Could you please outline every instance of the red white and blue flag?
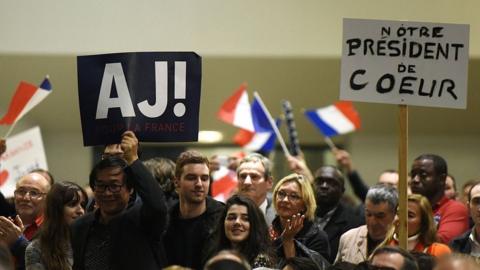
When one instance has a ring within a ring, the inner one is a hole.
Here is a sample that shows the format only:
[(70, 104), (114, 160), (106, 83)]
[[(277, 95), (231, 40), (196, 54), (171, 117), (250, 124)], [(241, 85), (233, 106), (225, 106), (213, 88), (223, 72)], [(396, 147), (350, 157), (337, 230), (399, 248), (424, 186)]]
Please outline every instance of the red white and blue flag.
[(353, 106), (352, 102), (348, 101), (340, 101), (328, 106), (323, 108), (311, 110), (306, 110), (305, 113), (306, 117), (327, 137), (332, 137), (338, 135), (345, 134), (357, 130), (361, 127), (361, 122), (360, 117), (358, 113)]
[(232, 125), (252, 132), (255, 131), (252, 119), (251, 108), (248, 98), (248, 94), (246, 90), (247, 85), (244, 82), (234, 93), (234, 94), (225, 101), (220, 108), (217, 114), (218, 118), (227, 123)]
[(20, 82), (12, 99), (9, 106), (8, 112), (0, 120), (0, 124), (5, 125), (11, 125), (18, 121), (27, 113), (34, 107), (40, 103), (47, 96), (51, 93), (52, 88), (47, 76), (44, 80), (39, 87), (29, 83), (25, 82)]
[(266, 154), (273, 150), (274, 146), (275, 146), (276, 136), (272, 127), (271, 126), (266, 113), (258, 100), (255, 97), (251, 106), (248, 100), (248, 94), (246, 88), (246, 84), (242, 84), (229, 99), (223, 103), (218, 113), (218, 117), (225, 122), (240, 128), (240, 129), (234, 137), (233, 141), (244, 148), (245, 150), (253, 152), (261, 152), (262, 154)]
[(224, 202), (235, 192), (237, 185), (237, 179), (236, 172), (229, 169), (225, 166), (220, 166), (219, 170), (212, 173), (212, 177), (213, 181), (211, 187), (211, 194), (213, 198), (219, 201)]
[[(256, 152), (260, 152), (265, 155), (272, 151), (275, 147), (276, 137), (275, 133), (269, 121), (266, 113), (257, 98), (254, 98), (252, 103), (251, 110), (252, 120), (254, 128), (254, 132), (242, 129), (236, 134), (234, 138), (234, 142), (249, 151)], [(280, 123), (277, 120), (277, 127)]]

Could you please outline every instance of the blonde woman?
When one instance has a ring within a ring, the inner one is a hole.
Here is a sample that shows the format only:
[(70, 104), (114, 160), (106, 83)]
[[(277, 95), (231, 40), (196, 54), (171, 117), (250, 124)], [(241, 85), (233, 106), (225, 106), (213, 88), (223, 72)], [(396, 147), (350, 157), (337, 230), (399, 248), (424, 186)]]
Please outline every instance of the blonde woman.
[(316, 206), (315, 197), (310, 182), (304, 176), (294, 173), (285, 177), (278, 182), (273, 192), (273, 202), (277, 215), (273, 222), (270, 230), (270, 234), (277, 252), (278, 265), (280, 268), (284, 266), (286, 259), (294, 257), (307, 257), (311, 259), (322, 269), (329, 265), (326, 259), (330, 253), (327, 234), (314, 223)]
[[(408, 229), (408, 251), (417, 251), (429, 254), (430, 255), (439, 257), (440, 256), (451, 253), (450, 248), (446, 245), (438, 242), (437, 238), (436, 225), (433, 218), (433, 212), (430, 204), (427, 198), (419, 194), (410, 194), (408, 197), (408, 219), (407, 223)], [(397, 235), (398, 229), (398, 215), (394, 222), (395, 226), (390, 230), (385, 239), (380, 246), (386, 246), (384, 245), (394, 246), (398, 245)]]

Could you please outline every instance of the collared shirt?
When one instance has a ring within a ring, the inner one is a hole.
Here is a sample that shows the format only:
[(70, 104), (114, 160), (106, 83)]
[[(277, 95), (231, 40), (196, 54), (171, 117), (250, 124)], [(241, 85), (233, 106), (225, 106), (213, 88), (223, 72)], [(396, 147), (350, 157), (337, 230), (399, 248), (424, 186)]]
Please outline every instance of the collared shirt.
[(26, 239), (30, 241), (31, 241), (33, 237), (36, 233), (43, 222), (45, 216), (41, 215), (40, 216), (36, 218), (32, 224), (25, 225), (25, 229), (23, 233)]
[(471, 242), (471, 250), (470, 255), (477, 257), (480, 257), (480, 243), (478, 242), (476, 236), (475, 238), (476, 232), (475, 228), (473, 228), (471, 233), (469, 237), (469, 241)]
[(449, 199), (444, 196), (438, 203), (433, 206), (434, 219), (437, 224), (437, 236), (441, 242), (445, 243), (449, 243), (452, 239), (463, 234), (469, 229), (468, 210), (465, 205), (457, 201)]
[(324, 228), (327, 224), (331, 218), (338, 207), (338, 205), (324, 215), (323, 217), (317, 217), (316, 221), (320, 228), (323, 230)]
[(265, 198), (265, 199), (261, 205), (260, 204), (259, 208), (265, 216), (266, 214), (266, 210), (268, 205), (267, 198)]

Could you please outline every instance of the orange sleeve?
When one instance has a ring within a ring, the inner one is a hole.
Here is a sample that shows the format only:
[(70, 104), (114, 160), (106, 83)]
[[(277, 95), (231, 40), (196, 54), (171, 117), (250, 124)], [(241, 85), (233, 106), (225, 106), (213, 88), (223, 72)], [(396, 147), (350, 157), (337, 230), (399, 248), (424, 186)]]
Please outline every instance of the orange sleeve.
[(429, 254), (436, 257), (440, 257), (444, 255), (449, 254), (451, 253), (451, 249), (446, 245), (441, 243), (434, 243), (428, 248), (427, 253)]

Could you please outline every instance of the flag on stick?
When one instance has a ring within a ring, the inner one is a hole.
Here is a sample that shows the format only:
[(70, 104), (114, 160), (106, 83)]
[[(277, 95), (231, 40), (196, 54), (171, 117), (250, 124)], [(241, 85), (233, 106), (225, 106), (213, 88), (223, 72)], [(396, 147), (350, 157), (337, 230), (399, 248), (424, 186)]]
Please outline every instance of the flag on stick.
[(273, 118), (272, 118), (270, 113), (264, 104), (261, 98), (257, 92), (254, 92), (254, 96), (255, 100), (257, 100), (259, 108), (263, 111), (264, 115), (268, 121), (269, 123), (269, 129), (274, 131), (274, 132), (278, 139), (283, 151), (285, 156), (291, 156), (282, 136)]
[(323, 108), (311, 110), (306, 110), (305, 113), (306, 117), (328, 138), (334, 136), (344, 134), (351, 132), (360, 128), (361, 124), (360, 116), (353, 106), (352, 102), (348, 101), (340, 101), (328, 106)]
[[(243, 147), (246, 151), (257, 152), (261, 153), (266, 156), (274, 149), (276, 140), (276, 135), (274, 131), (256, 132), (251, 132), (247, 130), (241, 129), (235, 134), (233, 141), (237, 144)], [(275, 120), (278, 128), (281, 123), (280, 119)]]
[[(257, 96), (255, 96), (251, 107), (252, 123), (253, 121), (254, 130), (253, 132), (244, 129), (240, 129), (234, 137), (234, 142), (249, 151), (256, 152), (260, 152), (265, 155), (266, 155), (274, 149), (276, 139), (276, 135), (274, 130), (269, 121), (267, 114), (261, 104)], [(279, 121), (276, 122), (277, 126), (279, 125)]]
[(51, 85), (47, 76), (39, 87), (26, 82), (20, 82), (12, 99), (10, 103), (9, 108), (7, 113), (0, 121), (0, 125), (11, 125), (15, 123), (20, 120), (23, 116), (44, 99), (47, 95), (51, 93)]

